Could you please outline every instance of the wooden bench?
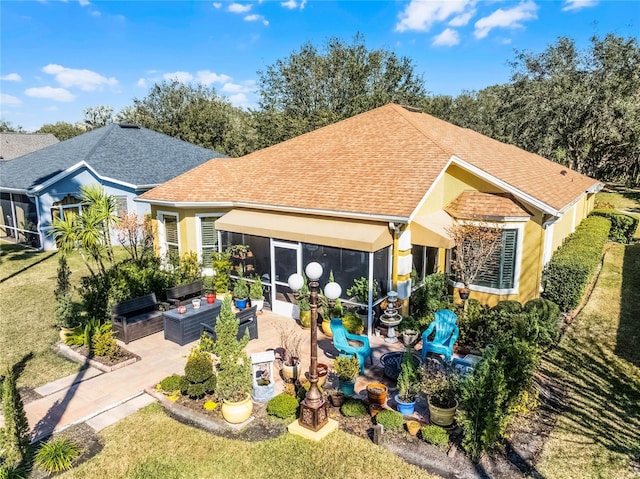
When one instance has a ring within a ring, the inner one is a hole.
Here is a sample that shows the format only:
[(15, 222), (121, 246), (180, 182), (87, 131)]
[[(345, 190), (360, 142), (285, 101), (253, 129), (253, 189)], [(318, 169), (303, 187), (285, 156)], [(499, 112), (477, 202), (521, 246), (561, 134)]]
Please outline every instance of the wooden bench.
[[(258, 325), (257, 306), (252, 306), (235, 314), (239, 322), (238, 341), (244, 337), (246, 331), (249, 331), (249, 336), (250, 340), (258, 338)], [(205, 334), (214, 341), (216, 339), (215, 324), (211, 325), (205, 323), (201, 323), (201, 335)]]
[(123, 301), (114, 305), (112, 309), (111, 322), (117, 338), (122, 340), (126, 344), (132, 341), (163, 330), (163, 310), (168, 309), (168, 304), (156, 300), (155, 292), (143, 296)]
[(172, 309), (173, 308), (182, 305), (190, 304), (192, 298), (201, 298), (203, 291), (203, 284), (202, 280), (195, 280), (197, 281), (176, 286), (166, 290), (166, 295), (167, 301)]

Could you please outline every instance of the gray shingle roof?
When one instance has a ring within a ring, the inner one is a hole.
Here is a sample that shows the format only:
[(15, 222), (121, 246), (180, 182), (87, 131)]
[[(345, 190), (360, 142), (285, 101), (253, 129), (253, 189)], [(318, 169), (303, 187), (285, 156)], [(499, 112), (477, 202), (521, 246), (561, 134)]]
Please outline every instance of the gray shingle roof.
[(0, 160), (9, 160), (43, 148), (59, 142), (57, 138), (52, 133), (44, 134), (30, 134), (22, 133), (4, 132), (0, 134)]
[(83, 160), (94, 169), (100, 176), (139, 186), (161, 184), (213, 158), (224, 157), (224, 155), (145, 128), (122, 124), (111, 124), (106, 126), (5, 162), (0, 162), (0, 188), (10, 188), (31, 190)]

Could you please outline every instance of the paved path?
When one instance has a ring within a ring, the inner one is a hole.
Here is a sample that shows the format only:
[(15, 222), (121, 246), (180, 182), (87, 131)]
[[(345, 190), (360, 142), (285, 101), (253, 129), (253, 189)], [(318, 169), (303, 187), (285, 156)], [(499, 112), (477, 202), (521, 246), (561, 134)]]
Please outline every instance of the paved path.
[[(160, 332), (132, 342), (124, 347), (142, 358), (135, 363), (110, 372), (103, 372), (93, 367), (88, 367), (75, 374), (35, 389), (43, 398), (25, 404), (25, 408), (33, 439), (43, 438), (77, 423), (85, 422), (98, 432), (155, 400), (143, 391), (172, 374), (183, 374), (188, 353), (196, 342), (181, 346), (164, 339), (164, 333)], [(302, 361), (303, 369), (308, 369), (310, 348), (309, 331), (301, 329), (290, 319), (265, 311), (259, 318), (259, 339), (251, 341), (247, 347), (248, 354), (279, 347), (277, 324), (281, 324), (298, 329), (303, 337)], [(380, 380), (382, 376), (378, 361), (381, 355), (391, 350), (401, 350), (402, 346), (398, 343), (392, 345), (385, 343), (382, 337), (371, 337), (371, 343), (374, 354), (374, 367), (367, 365), (367, 374), (360, 377), (356, 385), (357, 392), (367, 383)], [(336, 352), (332, 345), (332, 340), (319, 331), (318, 336), (318, 361), (331, 364)], [(277, 391), (284, 389), (280, 381), (277, 385)]]

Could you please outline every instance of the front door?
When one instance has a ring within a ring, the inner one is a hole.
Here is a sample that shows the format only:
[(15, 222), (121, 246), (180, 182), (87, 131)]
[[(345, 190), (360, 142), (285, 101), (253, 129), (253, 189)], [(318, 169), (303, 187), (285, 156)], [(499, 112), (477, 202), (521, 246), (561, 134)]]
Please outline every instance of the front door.
[(292, 292), (288, 285), (288, 279), (291, 274), (296, 273), (301, 273), (302, 269), (302, 261), (301, 248), (299, 243), (291, 243), (272, 240), (272, 254), (271, 277), (273, 278), (271, 295), (272, 309), (273, 313), (291, 317), (295, 300)]

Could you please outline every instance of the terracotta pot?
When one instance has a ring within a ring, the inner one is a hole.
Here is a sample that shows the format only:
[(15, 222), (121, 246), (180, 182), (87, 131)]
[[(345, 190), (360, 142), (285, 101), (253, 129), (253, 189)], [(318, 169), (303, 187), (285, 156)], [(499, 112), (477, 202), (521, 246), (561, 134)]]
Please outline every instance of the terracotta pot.
[(416, 421), (408, 421), (407, 420), (406, 425), (407, 430), (411, 436), (416, 436), (419, 431), (421, 426), (420, 422)]
[(470, 290), (467, 288), (458, 288), (458, 293), (460, 297), (461, 300), (466, 300), (468, 299), (470, 294)]
[(334, 407), (341, 407), (344, 402), (344, 394), (341, 392), (336, 392), (336, 393), (329, 395), (330, 402), (331, 402)]
[(446, 427), (452, 425), (454, 421), (454, 419), (458, 405), (457, 400), (454, 407), (450, 408), (442, 408), (435, 406), (429, 400), (428, 407), (429, 407), (430, 421), (434, 424), (439, 426)]
[(246, 421), (251, 415), (253, 411), (253, 403), (249, 394), (245, 400), (238, 402), (223, 401), (221, 408), (222, 415), (226, 421), (232, 424), (238, 424)]
[(384, 405), (387, 399), (387, 393), (388, 389), (387, 386), (381, 383), (371, 383), (366, 386), (369, 404)]

